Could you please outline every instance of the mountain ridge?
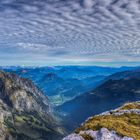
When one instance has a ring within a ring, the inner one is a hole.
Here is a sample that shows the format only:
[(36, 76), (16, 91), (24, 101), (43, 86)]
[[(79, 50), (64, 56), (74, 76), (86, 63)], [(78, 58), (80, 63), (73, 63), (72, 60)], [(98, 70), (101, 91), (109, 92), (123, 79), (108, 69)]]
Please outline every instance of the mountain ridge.
[(29, 80), (22, 78), (21, 78), (14, 74), (6, 73), (4, 71), (0, 71), (0, 125), (0, 129), (1, 127), (0, 135), (0, 139), (3, 140), (16, 140), (20, 139), (25, 140), (55, 140), (61, 139), (64, 132), (57, 121), (54, 117), (51, 108), (50, 104), (47, 97)]
[(0, 67), (0, 68), (12, 73), (15, 73), (22, 77), (27, 78), (31, 80), (42, 90), (44, 94), (48, 96), (51, 102), (54, 106), (58, 106), (61, 105), (66, 102), (73, 99), (81, 94), (83, 94), (92, 90), (99, 85), (102, 80), (111, 74), (122, 71), (135, 69), (138, 67), (120, 67), (118, 68), (110, 67), (90, 66), (57, 66), (53, 67)]
[[(131, 101), (133, 102), (134, 101), (140, 100), (140, 78), (138, 77), (131, 77), (129, 78), (122, 78), (117, 80), (109, 79), (108, 80), (104, 82), (95, 89), (92, 91), (79, 96), (72, 100), (63, 104), (63, 105), (56, 108), (61, 114), (61, 115), (64, 119), (64, 124), (68, 129), (72, 127), (71, 131), (73, 129), (83, 121), (89, 116), (101, 113), (102, 112), (112, 109), (114, 109), (126, 102)], [(72, 123), (67, 124), (67, 121)]]

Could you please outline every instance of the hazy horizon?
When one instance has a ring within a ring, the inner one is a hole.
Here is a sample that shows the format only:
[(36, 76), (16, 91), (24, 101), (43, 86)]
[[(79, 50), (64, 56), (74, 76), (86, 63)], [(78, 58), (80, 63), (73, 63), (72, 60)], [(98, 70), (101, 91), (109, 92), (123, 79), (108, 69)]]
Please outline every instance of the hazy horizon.
[(45, 64), (47, 65), (43, 64), (45, 65), (0, 65), (0, 67), (65, 67), (74, 66), (72, 67), (76, 66), (75, 67), (79, 66), (80, 68), (80, 66), (83, 67), (140, 67), (140, 63), (136, 63), (138, 62), (134, 63), (122, 63), (124, 64), (118, 63), (120, 64), (116, 63), (118, 64), (115, 63), (111, 64), (113, 63), (109, 64), (111, 63), (98, 64), (100, 63), (91, 64), (85, 65), (87, 64), (83, 65), (85, 64), (66, 64), (60, 65), (62, 64), (58, 65), (52, 65), (54, 64), (50, 65)]

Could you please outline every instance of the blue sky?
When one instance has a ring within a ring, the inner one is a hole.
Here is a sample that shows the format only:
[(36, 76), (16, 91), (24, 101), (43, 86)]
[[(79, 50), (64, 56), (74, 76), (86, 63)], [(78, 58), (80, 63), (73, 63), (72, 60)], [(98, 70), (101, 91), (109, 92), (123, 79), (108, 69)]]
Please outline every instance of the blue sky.
[(0, 65), (109, 65), (113, 66), (126, 65), (140, 65), (140, 2), (137, 0), (71, 0), (1, 0), (0, 3)]

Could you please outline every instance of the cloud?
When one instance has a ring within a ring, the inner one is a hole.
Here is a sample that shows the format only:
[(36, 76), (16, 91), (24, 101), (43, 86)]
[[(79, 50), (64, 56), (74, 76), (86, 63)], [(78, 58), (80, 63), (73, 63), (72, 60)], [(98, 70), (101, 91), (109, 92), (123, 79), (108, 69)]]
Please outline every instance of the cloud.
[[(65, 0), (44, 0), (40, 1), (36, 0), (19, 0), (21, 1), (13, 0), (0, 0), (0, 53), (7, 55), (7, 61), (9, 61), (10, 53), (20, 54), (17, 59), (21, 57), (24, 59), (28, 59), (23, 57), (25, 52), (27, 54), (31, 57), (34, 55), (34, 59), (40, 59), (55, 59), (63, 61), (62, 59), (75, 58), (79, 61), (89, 57), (90, 61), (111, 61), (119, 61), (123, 60), (127, 61), (131, 60), (134, 61), (140, 59), (140, 16), (140, 3), (136, 0), (132, 1), (128, 0)], [(9, 53), (6, 53), (8, 49)], [(74, 59), (70, 60), (74, 62)]]

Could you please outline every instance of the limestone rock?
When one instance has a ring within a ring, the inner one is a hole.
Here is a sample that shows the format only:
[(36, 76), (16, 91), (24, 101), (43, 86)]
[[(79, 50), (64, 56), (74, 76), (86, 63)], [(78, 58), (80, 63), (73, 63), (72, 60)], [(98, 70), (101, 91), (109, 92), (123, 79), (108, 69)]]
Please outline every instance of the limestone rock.
[(6, 73), (2, 71), (0, 71), (0, 140), (39, 140), (53, 140), (61, 140), (62, 134), (63, 136), (63, 131), (56, 120), (53, 116), (50, 104), (49, 103), (48, 99), (30, 80), (22, 78), (19, 77), (14, 74)]

